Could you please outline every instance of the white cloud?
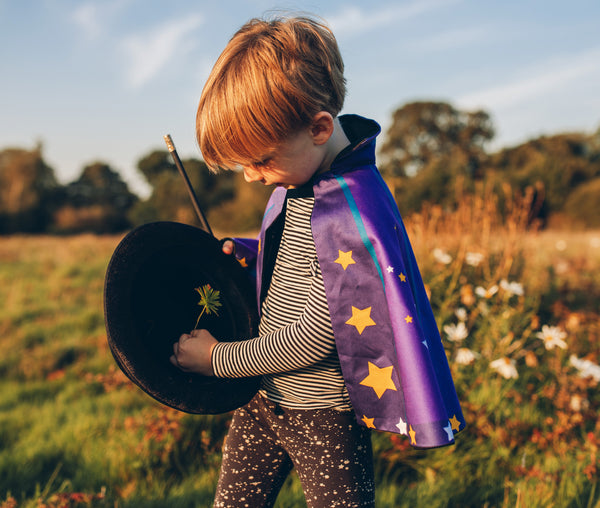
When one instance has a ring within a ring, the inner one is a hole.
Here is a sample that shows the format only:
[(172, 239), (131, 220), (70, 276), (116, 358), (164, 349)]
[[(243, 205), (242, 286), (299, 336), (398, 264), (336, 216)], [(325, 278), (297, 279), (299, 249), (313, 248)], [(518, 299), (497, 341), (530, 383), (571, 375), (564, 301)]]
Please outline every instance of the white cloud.
[(600, 48), (594, 48), (575, 55), (566, 55), (540, 64), (523, 72), (522, 76), (492, 87), (466, 94), (458, 98), (459, 105), (472, 108), (483, 107), (497, 110), (508, 109), (545, 94), (559, 92), (575, 82), (587, 78), (593, 74), (600, 83)]
[(114, 0), (109, 2), (105, 1), (104, 2), (88, 1), (77, 6), (71, 14), (71, 19), (74, 24), (79, 27), (88, 38), (93, 40), (99, 37), (105, 32), (107, 23), (113, 16), (117, 14), (131, 2), (131, 0)]
[(350, 36), (355, 36), (383, 26), (393, 24), (399, 21), (410, 19), (432, 10), (462, 1), (463, 0), (414, 0), (413, 2), (401, 4), (392, 4), (379, 10), (369, 7), (363, 10), (360, 7), (352, 6), (345, 7), (340, 14), (326, 16), (328, 23), (337, 37)]
[(481, 42), (482, 41), (489, 41), (491, 31), (489, 27), (478, 26), (478, 27), (450, 30), (424, 38), (412, 41), (406, 44), (408, 50), (421, 53), (428, 52), (434, 52), (451, 50)]
[(99, 18), (96, 4), (90, 3), (86, 3), (77, 7), (72, 14), (72, 19), (78, 27), (79, 26), (86, 35), (91, 38), (95, 38), (101, 33), (101, 27), (99, 23)]
[(138, 88), (144, 85), (158, 74), (167, 64), (175, 52), (183, 53), (190, 47), (186, 40), (187, 36), (203, 22), (202, 17), (195, 15), (171, 21), (143, 34), (130, 35), (121, 44), (128, 61), (126, 78), (129, 85), (134, 88)]

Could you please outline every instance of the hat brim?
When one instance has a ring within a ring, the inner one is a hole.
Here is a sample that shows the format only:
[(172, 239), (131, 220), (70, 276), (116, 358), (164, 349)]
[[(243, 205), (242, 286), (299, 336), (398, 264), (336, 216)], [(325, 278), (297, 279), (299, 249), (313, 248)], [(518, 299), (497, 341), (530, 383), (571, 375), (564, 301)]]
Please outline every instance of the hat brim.
[(196, 288), (208, 285), (220, 292), (218, 313), (204, 313), (198, 327), (206, 329), (220, 341), (234, 341), (256, 337), (258, 320), (255, 290), (248, 275), (234, 257), (223, 253), (220, 242), (211, 235), (195, 227), (173, 222), (155, 222), (138, 227), (125, 236), (113, 253), (106, 272), (104, 295), (105, 322), (110, 349), (118, 365), (127, 377), (153, 398), (166, 405), (185, 412), (200, 414), (215, 414), (227, 412), (247, 403), (258, 390), (260, 378), (225, 379), (186, 373), (171, 364), (169, 359), (173, 352), (173, 345), (181, 335), (192, 330), (202, 309)]

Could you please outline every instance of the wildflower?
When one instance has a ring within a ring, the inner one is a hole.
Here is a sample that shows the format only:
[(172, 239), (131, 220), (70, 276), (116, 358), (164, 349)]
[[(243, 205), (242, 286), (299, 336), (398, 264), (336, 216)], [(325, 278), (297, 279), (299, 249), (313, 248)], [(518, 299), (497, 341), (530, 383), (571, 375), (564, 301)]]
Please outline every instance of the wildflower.
[(198, 326), (200, 319), (205, 312), (208, 314), (215, 313), (213, 314), (218, 315), (217, 309), (223, 304), (219, 301), (220, 295), (220, 291), (212, 289), (209, 283), (203, 286), (194, 289), (200, 294), (200, 298), (198, 305), (203, 307), (199, 315), (194, 328)]
[(461, 303), (468, 307), (474, 305), (475, 301), (475, 297), (473, 293), (472, 285), (465, 285), (460, 288)]
[(571, 269), (569, 263), (565, 260), (559, 260), (554, 267), (556, 273), (560, 275), (568, 273)]
[(537, 337), (544, 341), (544, 345), (547, 350), (553, 349), (554, 347), (558, 347), (562, 349), (567, 349), (567, 344), (563, 339), (567, 337), (567, 334), (559, 328), (554, 326), (543, 325), (542, 330), (536, 334)]
[(522, 296), (524, 292), (522, 284), (515, 282), (509, 282), (506, 280), (500, 280), (500, 287), (507, 293), (511, 296), (513, 295)]
[(528, 351), (525, 356), (525, 362), (528, 367), (536, 368), (539, 364), (537, 357), (532, 351)]
[(480, 297), (488, 299), (498, 292), (498, 286), (496, 285), (492, 285), (488, 289), (482, 288), (484, 287), (479, 286), (475, 288), (475, 293)]
[(483, 254), (476, 252), (467, 252), (465, 257), (465, 261), (468, 265), (476, 267), (480, 265), (484, 258)]
[(459, 348), (456, 353), (455, 359), (456, 363), (463, 365), (468, 365), (473, 363), (478, 355), (474, 352), (468, 348)]
[(581, 313), (569, 313), (566, 321), (565, 326), (567, 330), (572, 332), (578, 329), (585, 318), (585, 315)]
[(444, 332), (447, 334), (449, 340), (453, 342), (458, 342), (464, 340), (468, 335), (468, 331), (464, 323), (462, 321), (457, 324), (450, 324), (443, 327)]
[(497, 372), (507, 379), (514, 378), (518, 378), (518, 372), (516, 368), (516, 363), (514, 360), (504, 357), (499, 359), (495, 360), (490, 363), (490, 367)]
[(558, 240), (555, 245), (555, 248), (560, 251), (562, 251), (566, 250), (567, 246), (567, 245), (566, 241), (562, 240)]
[(580, 412), (589, 409), (589, 401), (578, 394), (572, 395), (569, 405), (571, 409), (576, 412)]
[(456, 309), (455, 314), (456, 317), (461, 321), (466, 321), (467, 319), (467, 312), (465, 308), (459, 307), (461, 308)]
[(433, 250), (433, 256), (435, 260), (443, 264), (450, 264), (452, 261), (452, 257), (447, 253), (441, 249), (437, 248)]
[(576, 368), (582, 378), (592, 377), (595, 381), (600, 382), (600, 366), (594, 363), (589, 360), (581, 359), (574, 355), (570, 355), (570, 364)]

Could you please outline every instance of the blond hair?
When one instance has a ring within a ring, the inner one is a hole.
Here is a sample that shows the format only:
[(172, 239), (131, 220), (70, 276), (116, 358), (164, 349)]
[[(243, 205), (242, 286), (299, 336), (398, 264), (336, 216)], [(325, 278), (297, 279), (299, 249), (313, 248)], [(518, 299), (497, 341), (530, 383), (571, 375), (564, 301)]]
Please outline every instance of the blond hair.
[(197, 112), (196, 125), (197, 140), (204, 160), (211, 169), (224, 168), (230, 169), (252, 163), (273, 152), (282, 141), (299, 130), (310, 125), (315, 114), (325, 110), (335, 117), (341, 111), (346, 93), (343, 61), (334, 35), (325, 24), (309, 17), (293, 17), (270, 20), (252, 19), (233, 36), (217, 61), (204, 87)]

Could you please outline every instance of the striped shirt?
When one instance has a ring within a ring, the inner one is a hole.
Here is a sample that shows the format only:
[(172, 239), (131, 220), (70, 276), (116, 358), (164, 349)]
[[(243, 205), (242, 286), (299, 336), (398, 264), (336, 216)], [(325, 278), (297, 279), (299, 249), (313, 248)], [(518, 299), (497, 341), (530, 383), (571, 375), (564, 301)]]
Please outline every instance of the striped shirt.
[(315, 197), (287, 198), (285, 223), (269, 289), (263, 304), (258, 337), (244, 341), (218, 344), (213, 350), (213, 369), (217, 377), (235, 378), (263, 375), (261, 391), (268, 399), (290, 408), (312, 409), (327, 408), (350, 409), (349, 398), (342, 375), (336, 348), (322, 276), (316, 253), (310, 222)]

